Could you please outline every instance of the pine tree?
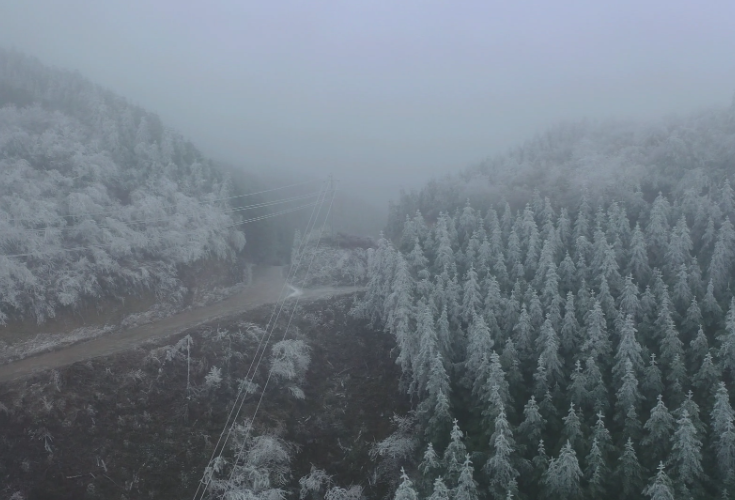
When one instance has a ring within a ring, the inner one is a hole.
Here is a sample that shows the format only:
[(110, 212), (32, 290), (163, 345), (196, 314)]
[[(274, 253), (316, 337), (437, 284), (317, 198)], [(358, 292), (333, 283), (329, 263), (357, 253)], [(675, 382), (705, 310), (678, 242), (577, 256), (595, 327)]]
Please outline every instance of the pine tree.
[(570, 291), (568, 291), (565, 303), (565, 312), (560, 332), (561, 346), (564, 354), (568, 356), (577, 350), (581, 345), (581, 338), (579, 325), (576, 318), (574, 303), (574, 294)]
[(457, 487), (452, 491), (452, 500), (478, 500), (477, 485), (473, 477), (474, 470), (469, 454), (466, 453), (457, 484)]
[(690, 419), (687, 411), (683, 409), (681, 416), (677, 422), (677, 428), (672, 438), (672, 449), (670, 459), (674, 476), (679, 486), (679, 489), (687, 494), (691, 492), (692, 488), (696, 487), (699, 480), (703, 473), (701, 462), (701, 451), (702, 443), (695, 428)]
[(703, 319), (700, 307), (699, 306), (696, 297), (692, 297), (688, 308), (687, 309), (684, 320), (682, 324), (683, 330), (690, 335), (694, 335), (697, 330), (701, 330), (701, 326), (703, 323)]
[(636, 338), (636, 333), (633, 317), (629, 314), (625, 319), (620, 332), (620, 340), (615, 357), (615, 362), (612, 370), (614, 379), (617, 385), (622, 385), (622, 381), (626, 370), (627, 362), (629, 362), (636, 373), (641, 373), (644, 368), (643, 360), (641, 355), (642, 349)]
[(703, 330), (700, 325), (695, 336), (689, 345), (688, 354), (691, 370), (694, 374), (700, 368), (705, 356), (709, 353), (709, 346), (707, 338)]
[(649, 221), (646, 232), (646, 239), (648, 243), (649, 250), (654, 259), (654, 264), (659, 265), (664, 262), (665, 254), (668, 247), (670, 228), (668, 219), (670, 211), (670, 205), (668, 200), (660, 193), (652, 205)]
[(674, 489), (671, 481), (665, 471), (664, 462), (659, 462), (658, 471), (652, 482), (643, 492), (646, 496), (649, 496), (653, 500), (675, 500), (674, 493)]
[(576, 267), (568, 251), (567, 252), (564, 258), (560, 263), (558, 271), (560, 282), (559, 282), (561, 290), (569, 292), (570, 291), (575, 290), (577, 274)]
[(414, 488), (412, 482), (402, 468), (401, 471), (401, 477), (402, 481), (395, 493), (394, 500), (418, 500), (418, 496)]
[(592, 404), (587, 387), (588, 384), (582, 368), (581, 360), (577, 360), (575, 363), (575, 368), (571, 375), (571, 382), (568, 387), (568, 394), (571, 401), (578, 406), (592, 408)]
[(425, 483), (431, 484), (433, 480), (438, 474), (441, 468), (440, 458), (436, 452), (431, 442), (429, 442), (423, 455), (423, 459), (419, 466), (419, 470), (422, 474)]
[(509, 336), (506, 340), (500, 359), (502, 367), (507, 375), (507, 379), (510, 389), (519, 388), (523, 381), (523, 377), (520, 366), (521, 366), (517, 351), (514, 342)]
[(425, 402), (425, 409), (420, 409), (425, 413), (429, 415), (426, 431), (427, 436), (431, 439), (439, 440), (449, 429), (451, 421), (451, 410), (449, 398), (451, 393), (449, 378), (445, 370), (441, 355), (437, 352), (431, 365), (429, 377), (426, 389), (427, 395)]
[(483, 357), (487, 363), (487, 358), (493, 350), (494, 344), (490, 331), (481, 315), (475, 315), (472, 320), (468, 329), (467, 350), (467, 358), (465, 362), (465, 367), (466, 385), (471, 388), (474, 386), (474, 382), (482, 375)]
[(548, 495), (550, 499), (567, 500), (572, 500), (581, 498), (582, 492), (580, 480), (583, 476), (574, 450), (568, 441), (562, 448), (558, 457), (550, 461), (548, 468), (544, 477), (544, 483), (548, 489)]
[(506, 417), (504, 408), (502, 405), (500, 411), (495, 420), (495, 429), (490, 441), (491, 454), (485, 465), (484, 469), (489, 479), (492, 497), (500, 499), (504, 499), (509, 491), (515, 493), (517, 487), (515, 478), (520, 474), (512, 464), (515, 444), (511, 430)]
[(631, 238), (628, 262), (628, 270), (635, 278), (639, 283), (643, 283), (648, 279), (650, 272), (647, 249), (645, 239), (638, 223), (637, 222)]
[(659, 395), (657, 405), (651, 410), (649, 419), (644, 426), (646, 434), (641, 443), (646, 451), (646, 456), (651, 463), (656, 463), (665, 459), (668, 455), (670, 448), (670, 442), (676, 423), (673, 417), (669, 412), (663, 401), (662, 395)]
[(656, 361), (656, 356), (654, 352), (650, 356), (650, 361), (644, 372), (644, 377), (641, 386), (645, 399), (651, 400), (663, 392), (664, 388), (661, 372)]
[(592, 437), (597, 443), (601, 453), (606, 462), (610, 460), (613, 448), (611, 434), (607, 429), (604, 422), (604, 415), (601, 411), (596, 414), (597, 419), (592, 430)]
[(522, 448), (527, 451), (536, 450), (537, 447), (545, 430), (546, 422), (540, 412), (534, 396), (532, 395), (524, 407), (523, 413), (524, 419), (518, 427), (517, 432), (518, 436), (522, 439)]
[(591, 448), (586, 458), (586, 462), (585, 477), (587, 481), (587, 493), (590, 498), (598, 499), (606, 497), (610, 473), (596, 438), (593, 438)]
[(638, 390), (638, 382), (633, 369), (632, 363), (628, 360), (625, 361), (625, 373), (622, 379), (621, 386), (616, 395), (616, 418), (620, 423), (624, 423), (630, 407), (632, 407), (637, 410), (641, 400), (641, 396)]
[(628, 275), (625, 279), (622, 292), (620, 296), (620, 308), (625, 315), (629, 315), (634, 318), (638, 317), (640, 302), (638, 297), (639, 293), (638, 287), (633, 280), (632, 275)]
[(619, 459), (615, 475), (620, 486), (620, 499), (630, 499), (639, 498), (643, 482), (643, 470), (639, 463), (635, 449), (631, 438), (628, 438), (625, 444), (623, 452)]
[(582, 425), (579, 416), (576, 411), (574, 403), (571, 403), (567, 415), (562, 419), (564, 424), (563, 427), (562, 440), (570, 443), (575, 450), (581, 450), (582, 444), (583, 444)]
[(719, 319), (722, 315), (723, 312), (717, 300), (714, 295), (714, 287), (713, 280), (710, 278), (704, 298), (703, 297), (701, 307), (705, 325), (711, 328), (717, 326), (719, 323)]
[(442, 477), (437, 477), (433, 484), (433, 490), (431, 495), (428, 500), (450, 500), (451, 496), (451, 493), (445, 484)]
[(561, 385), (563, 378), (562, 365), (562, 361), (559, 355), (559, 341), (550, 320), (547, 318), (542, 327), (539, 338), (539, 342), (542, 347), (542, 351), (541, 355), (544, 359), (547, 384), (550, 389), (557, 385)]
[(726, 388), (724, 382), (720, 382), (716, 392), (715, 401), (711, 414), (712, 424), (712, 432), (716, 456), (720, 477), (721, 483), (731, 487), (735, 478), (735, 413), (732, 408), (729, 401), (729, 396)]
[(446, 472), (446, 479), (449, 485), (456, 485), (462, 470), (462, 461), (467, 453), (463, 440), (464, 434), (459, 427), (458, 422), (455, 418), (453, 422), (453, 427), (450, 434), (450, 442), (444, 452), (442, 461)]
[(534, 340), (533, 335), (533, 328), (530, 317), (524, 303), (521, 307), (521, 311), (517, 322), (513, 328), (514, 337), (513, 338), (516, 346), (519, 352), (519, 356), (522, 362), (526, 362), (532, 358), (534, 350), (533, 345)]
[(466, 274), (463, 288), (461, 312), (461, 319), (467, 324), (469, 324), (475, 314), (476, 315), (481, 309), (482, 297), (477, 279), (477, 274), (474, 269), (474, 266), (470, 265), (470, 267)]
[(610, 356), (611, 346), (607, 331), (607, 325), (603, 311), (599, 301), (595, 300), (593, 307), (589, 312), (585, 318), (586, 328), (586, 337), (581, 349), (585, 355), (593, 357), (598, 361), (607, 359)]
[(595, 412), (605, 411), (609, 405), (608, 398), (608, 392), (601, 373), (594, 357), (591, 356), (586, 359), (584, 375), (587, 382), (587, 391), (592, 402), (593, 406)]
[(704, 400), (709, 402), (711, 400), (712, 392), (712, 388), (716, 386), (717, 382), (721, 377), (721, 372), (715, 364), (712, 355), (708, 352), (705, 356), (700, 368), (693, 378), (692, 383), (693, 387), (697, 390), (697, 393), (704, 396)]
[(735, 378), (735, 298), (733, 298), (725, 320), (725, 333), (719, 336), (721, 345), (718, 352), (722, 371), (729, 374), (733, 381)]
[(686, 264), (680, 264), (677, 276), (677, 280), (674, 287), (673, 294), (674, 303), (680, 311), (684, 311), (692, 299), (693, 296), (689, 282), (689, 277)]

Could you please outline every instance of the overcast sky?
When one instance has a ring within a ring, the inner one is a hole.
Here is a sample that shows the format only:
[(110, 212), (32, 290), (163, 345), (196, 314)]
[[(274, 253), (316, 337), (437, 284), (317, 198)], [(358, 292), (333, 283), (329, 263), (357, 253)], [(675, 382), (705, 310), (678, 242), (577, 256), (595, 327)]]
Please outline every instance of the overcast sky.
[(5, 0), (0, 7), (0, 45), (19, 48), (49, 64), (71, 68), (159, 114), (165, 122), (189, 136), (206, 154), (248, 166), (300, 169), (319, 174), (333, 172), (345, 181), (346, 189), (380, 190), (382, 200), (395, 194), (400, 186), (416, 187), (435, 174), (464, 167), (515, 144), (557, 121), (584, 118), (645, 118), (729, 104), (735, 92), (735, 1), (718, 1), (492, 1), (370, 0), (300, 1), (208, 0)]

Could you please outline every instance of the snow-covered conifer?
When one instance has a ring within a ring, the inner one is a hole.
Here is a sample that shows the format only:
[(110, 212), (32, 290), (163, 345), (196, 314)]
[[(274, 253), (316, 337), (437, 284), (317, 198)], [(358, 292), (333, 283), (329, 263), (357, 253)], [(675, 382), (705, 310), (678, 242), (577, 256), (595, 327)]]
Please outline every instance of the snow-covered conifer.
[(418, 495), (413, 486), (412, 482), (402, 468), (401, 471), (401, 479), (402, 481), (397, 490), (394, 496), (394, 500), (418, 500)]
[(628, 499), (633, 498), (637, 498), (640, 494), (643, 482), (643, 470), (638, 460), (632, 439), (629, 437), (626, 442), (622, 454), (619, 459), (615, 474), (617, 480), (620, 488), (620, 498)]
[(533, 394), (524, 407), (523, 414), (525, 417), (517, 429), (517, 433), (527, 451), (536, 450), (546, 426), (546, 421), (540, 412)]
[(548, 489), (548, 495), (550, 499), (567, 500), (573, 500), (582, 497), (582, 491), (580, 481), (583, 476), (574, 450), (568, 441), (562, 448), (558, 457), (551, 460), (544, 476), (544, 483)]
[(663, 401), (663, 396), (659, 394), (657, 403), (650, 412), (650, 416), (644, 426), (645, 435), (641, 443), (648, 459), (653, 463), (655, 463), (666, 459), (670, 449), (670, 442), (676, 423), (673, 417), (669, 412)]
[(663, 461), (658, 464), (658, 471), (656, 475), (649, 486), (642, 492), (652, 500), (675, 500), (673, 484), (665, 471), (665, 467)]
[(506, 497), (508, 491), (515, 492), (516, 486), (516, 478), (519, 474), (513, 464), (515, 449), (515, 443), (512, 432), (508, 423), (503, 405), (495, 419), (494, 432), (490, 440), (490, 445), (491, 451), (490, 456), (485, 465), (484, 470), (488, 477), (490, 483), (491, 493), (494, 498), (502, 499)]

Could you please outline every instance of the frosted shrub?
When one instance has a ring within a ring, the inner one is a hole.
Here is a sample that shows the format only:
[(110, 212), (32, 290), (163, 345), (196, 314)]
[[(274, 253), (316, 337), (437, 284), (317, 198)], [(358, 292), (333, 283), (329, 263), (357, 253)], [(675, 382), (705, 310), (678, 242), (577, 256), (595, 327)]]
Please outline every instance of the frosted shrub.
[(221, 369), (217, 367), (212, 367), (208, 374), (205, 377), (205, 383), (207, 387), (214, 388), (218, 388), (222, 381), (222, 376)]
[(274, 344), (272, 348), (271, 361), (271, 369), (272, 375), (285, 381), (298, 381), (302, 379), (310, 363), (310, 358), (309, 347), (302, 340), (288, 339)]

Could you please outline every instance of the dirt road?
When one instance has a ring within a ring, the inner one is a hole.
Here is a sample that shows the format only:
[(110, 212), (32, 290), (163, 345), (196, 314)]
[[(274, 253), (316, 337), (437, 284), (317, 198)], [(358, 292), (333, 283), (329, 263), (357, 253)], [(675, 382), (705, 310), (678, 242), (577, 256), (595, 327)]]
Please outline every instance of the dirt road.
[(23, 359), (0, 366), (0, 383), (22, 378), (43, 371), (58, 368), (74, 363), (127, 350), (148, 340), (164, 338), (198, 326), (245, 312), (266, 304), (275, 303), (285, 296), (292, 300), (309, 300), (359, 291), (362, 287), (320, 287), (296, 291), (286, 284), (281, 266), (257, 269), (253, 278), (253, 284), (242, 292), (212, 305), (182, 312), (166, 318), (144, 325), (86, 341), (58, 350)]

